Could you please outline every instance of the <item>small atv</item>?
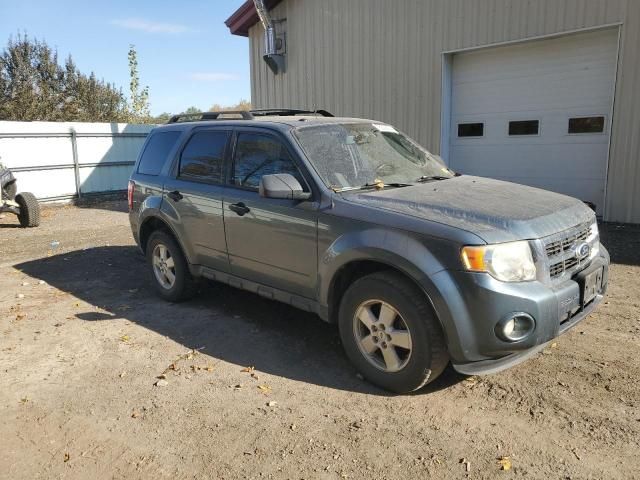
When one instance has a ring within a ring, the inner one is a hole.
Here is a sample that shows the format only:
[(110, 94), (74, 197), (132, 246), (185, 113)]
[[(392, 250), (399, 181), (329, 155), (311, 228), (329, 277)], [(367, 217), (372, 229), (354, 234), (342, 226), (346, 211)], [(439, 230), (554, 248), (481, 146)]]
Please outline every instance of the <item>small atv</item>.
[(0, 213), (8, 212), (17, 215), (21, 226), (24, 227), (37, 227), (40, 222), (40, 209), (39, 204), (36, 198), (32, 193), (26, 192), (17, 193), (17, 182), (11, 171), (0, 163)]

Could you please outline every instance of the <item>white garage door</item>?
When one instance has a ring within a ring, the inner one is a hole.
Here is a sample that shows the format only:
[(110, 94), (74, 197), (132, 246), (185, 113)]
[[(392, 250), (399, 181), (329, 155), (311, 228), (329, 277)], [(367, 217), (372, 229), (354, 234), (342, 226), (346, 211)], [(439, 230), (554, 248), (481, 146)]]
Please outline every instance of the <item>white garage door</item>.
[(454, 170), (464, 173), (501, 179), (534, 186), (570, 195), (595, 204), (600, 215), (603, 207), (610, 125), (610, 115), (614, 90), (617, 53), (617, 28), (476, 51), (454, 55), (452, 68), (451, 131), (449, 163)]

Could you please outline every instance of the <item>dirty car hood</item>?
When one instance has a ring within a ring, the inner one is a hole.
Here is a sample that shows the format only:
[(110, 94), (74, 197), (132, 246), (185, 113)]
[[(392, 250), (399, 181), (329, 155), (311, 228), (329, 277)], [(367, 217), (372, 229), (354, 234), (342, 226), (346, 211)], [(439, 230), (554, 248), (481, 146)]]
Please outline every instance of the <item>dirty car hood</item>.
[(461, 176), (445, 180), (379, 191), (367, 191), (344, 195), (344, 200), (375, 208), (379, 208), (444, 224), (474, 233), (489, 243), (495, 243), (525, 239), (541, 238), (594, 219), (594, 213), (582, 202), (574, 198), (540, 189), (492, 179), (470, 176)]

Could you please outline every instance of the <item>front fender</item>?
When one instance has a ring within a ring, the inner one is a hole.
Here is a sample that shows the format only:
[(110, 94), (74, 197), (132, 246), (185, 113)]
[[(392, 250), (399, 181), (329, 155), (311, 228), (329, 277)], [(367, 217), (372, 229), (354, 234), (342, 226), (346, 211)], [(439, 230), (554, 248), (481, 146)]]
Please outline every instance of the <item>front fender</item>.
[(422, 285), (428, 277), (444, 269), (443, 265), (422, 240), (410, 232), (393, 231), (376, 227), (346, 233), (334, 240), (322, 254), (318, 265), (319, 289), (319, 300), (322, 305), (328, 306), (333, 281), (340, 269), (355, 261), (370, 260), (385, 264), (400, 270), (417, 282)]
[(371, 228), (344, 234), (336, 239), (323, 253), (319, 262), (319, 302), (326, 312), (329, 307), (329, 298), (336, 276), (342, 268), (355, 261), (369, 260), (385, 264), (394, 269), (401, 271), (415, 282), (425, 293), (442, 327), (451, 355), (456, 358), (461, 356), (460, 332), (448, 302), (459, 297), (456, 286), (452, 281), (445, 264), (452, 260), (447, 256), (459, 250), (452, 243), (435, 239), (425, 239), (409, 232), (395, 231), (379, 228)]

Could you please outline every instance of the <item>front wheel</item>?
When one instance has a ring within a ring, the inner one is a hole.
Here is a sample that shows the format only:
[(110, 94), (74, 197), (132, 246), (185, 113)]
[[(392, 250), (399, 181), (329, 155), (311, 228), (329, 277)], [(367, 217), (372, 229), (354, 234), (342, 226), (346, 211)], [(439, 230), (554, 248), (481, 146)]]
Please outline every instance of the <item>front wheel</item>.
[(23, 192), (15, 196), (15, 200), (19, 207), (18, 219), (22, 227), (37, 227), (40, 223), (40, 209), (39, 204), (35, 196), (31, 193), (27, 192)]
[(366, 379), (385, 389), (400, 393), (407, 393), (418, 389), (437, 378), (445, 368), (449, 360), (443, 333), (439, 323), (424, 293), (406, 278), (394, 272), (380, 272), (361, 278), (352, 284), (345, 293), (340, 306), (339, 325), (342, 343), (349, 358)]
[(179, 302), (190, 298), (197, 293), (198, 283), (190, 273), (187, 262), (179, 246), (172, 236), (163, 231), (155, 231), (150, 235), (146, 249), (147, 259), (151, 269), (152, 275), (157, 292), (166, 300), (173, 302)]

